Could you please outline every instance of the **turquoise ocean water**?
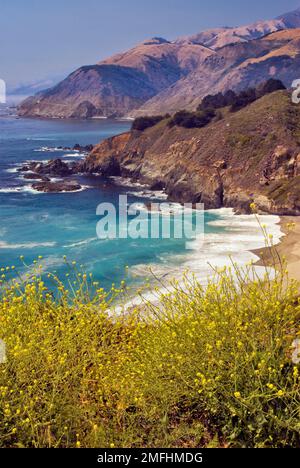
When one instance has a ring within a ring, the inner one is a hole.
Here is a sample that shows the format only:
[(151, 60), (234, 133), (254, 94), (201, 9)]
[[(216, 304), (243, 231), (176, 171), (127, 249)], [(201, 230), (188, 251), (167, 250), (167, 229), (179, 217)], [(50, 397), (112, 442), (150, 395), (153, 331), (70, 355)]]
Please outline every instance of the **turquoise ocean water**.
[[(98, 176), (80, 177), (80, 182), (86, 189), (75, 193), (36, 193), (30, 189), (30, 182), (21, 178), (16, 169), (27, 160), (47, 160), (59, 157), (66, 161), (74, 160), (83, 156), (72, 151), (52, 151), (59, 146), (67, 146), (95, 144), (106, 138), (128, 130), (131, 125), (127, 122), (105, 120), (85, 121), (76, 121), (17, 119), (13, 117), (0, 117), (0, 267), (15, 265), (22, 274), (24, 270), (19, 258), (22, 254), (29, 264), (40, 255), (44, 256), (43, 265), (44, 271), (57, 272), (63, 279), (67, 268), (63, 259), (64, 255), (82, 265), (88, 273), (93, 273), (95, 280), (100, 281), (103, 287), (109, 288), (112, 282), (118, 283), (124, 278), (126, 266), (128, 265), (130, 274), (126, 281), (137, 283), (149, 275), (147, 270), (150, 265), (162, 277), (173, 272), (177, 275), (187, 266), (204, 277), (209, 273), (208, 261), (218, 266), (228, 262), (228, 255), (233, 255), (241, 262), (247, 261), (251, 255), (246, 250), (262, 246), (262, 238), (252, 217), (235, 217), (231, 210), (217, 210), (205, 213), (205, 244), (196, 241), (192, 249), (187, 251), (185, 239), (123, 239), (101, 240), (97, 238), (96, 227), (99, 217), (95, 214), (98, 203), (111, 202), (117, 205), (119, 194), (127, 194), (129, 203), (145, 203), (155, 200), (159, 201), (160, 195), (136, 186), (124, 186)], [(268, 221), (277, 234), (275, 217), (268, 217)]]

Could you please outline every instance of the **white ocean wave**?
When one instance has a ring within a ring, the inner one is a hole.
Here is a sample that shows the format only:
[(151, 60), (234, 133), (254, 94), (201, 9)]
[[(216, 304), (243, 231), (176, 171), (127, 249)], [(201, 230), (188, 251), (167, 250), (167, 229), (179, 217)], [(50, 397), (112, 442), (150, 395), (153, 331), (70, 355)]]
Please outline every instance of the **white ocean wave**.
[(148, 185), (140, 183), (141, 182), (134, 181), (129, 178), (117, 176), (110, 176), (109, 179), (113, 180), (114, 184), (120, 186), (124, 187), (142, 189), (140, 190), (132, 191), (128, 191), (127, 194), (132, 196), (151, 199), (166, 200), (169, 196), (162, 190), (150, 190)]
[(13, 249), (11, 250), (18, 249), (32, 249), (42, 247), (54, 247), (56, 244), (56, 242), (39, 242), (41, 243), (35, 242), (30, 242), (11, 244), (4, 241), (0, 241), (0, 249)]
[(147, 188), (148, 186), (139, 182), (135, 181), (133, 181), (129, 178), (118, 176), (110, 176), (109, 179), (113, 180), (113, 182), (117, 185), (125, 187), (132, 187)]
[(87, 245), (98, 240), (98, 238), (96, 237), (92, 238), (89, 238), (81, 241), (75, 242), (74, 243), (65, 245), (64, 248), (71, 248), (78, 247), (80, 246)]
[[(195, 210), (191, 208), (186, 207), (182, 204), (160, 200), (160, 203), (147, 204), (143, 203), (135, 203), (129, 204), (130, 208), (135, 211), (146, 212), (150, 215), (155, 214), (163, 216), (176, 216), (194, 212)], [(153, 197), (156, 198), (158, 197)]]
[(24, 164), (24, 165), (33, 163), (33, 162), (37, 164), (42, 164), (40, 163), (44, 164), (49, 163), (49, 159), (44, 159), (46, 160), (25, 160), (23, 164)]
[[(42, 182), (43, 177), (42, 173), (39, 178), (33, 177), (32, 178), (28, 177), (24, 177), (24, 175), (19, 176), (18, 179), (24, 181), (29, 181), (37, 183)], [(65, 179), (55, 177), (51, 177), (50, 180), (50, 182), (61, 182)], [(26, 175), (30, 175), (37, 174), (32, 171), (26, 171)], [(28, 186), (24, 186), (27, 187), (28, 189)]]
[(5, 188), (1, 188), (0, 190), (0, 193), (21, 193), (25, 191), (26, 191), (26, 187), (9, 187)]
[[(49, 153), (56, 152), (66, 152), (71, 150), (61, 147), (54, 147), (42, 146), (42, 147), (35, 149), (34, 152), (51, 152)], [(72, 150), (76, 155), (77, 156), (79, 152), (79, 150)]]
[(34, 189), (33, 189), (31, 185), (24, 185), (26, 186), (10, 187), (2, 188), (0, 189), (0, 193), (10, 194), (13, 193), (25, 193), (38, 194), (42, 194), (46, 192), (41, 192)]
[[(4, 193), (8, 194), (13, 193), (30, 193), (35, 195), (44, 194), (49, 194), (68, 193), (72, 193), (81, 192), (91, 188), (93, 187), (86, 185), (81, 186), (81, 188), (76, 190), (70, 191), (66, 190), (54, 192), (46, 192), (33, 189), (31, 185), (24, 185), (26, 186), (14, 187), (10, 187), (2, 188), (0, 189), (0, 193)], [(61, 179), (56, 179), (54, 178), (50, 180), (53, 181), (51, 182), (58, 181)]]
[(61, 152), (64, 150), (55, 147), (51, 148), (52, 147), (43, 147), (35, 149), (34, 148), (34, 152)]
[[(211, 280), (218, 269), (235, 264), (239, 267), (244, 268), (248, 265), (253, 264), (253, 274), (263, 278), (266, 273), (266, 267), (254, 265), (259, 258), (251, 251), (266, 247), (265, 235), (259, 223), (254, 215), (235, 215), (233, 209), (209, 210), (222, 218), (208, 223), (208, 225), (222, 227), (226, 229), (216, 233), (199, 234), (197, 239), (187, 244), (189, 250), (182, 254), (172, 255), (165, 255), (160, 258), (160, 262), (149, 264), (139, 264), (130, 268), (130, 273), (135, 277), (149, 277), (153, 279), (158, 278), (167, 285), (174, 278), (181, 279), (185, 272), (194, 276), (204, 286)], [(262, 215), (258, 217), (261, 224), (266, 226), (267, 235), (273, 235), (272, 242), (276, 246), (284, 235), (280, 228), (280, 220), (279, 216)], [(158, 300), (156, 292), (150, 290), (144, 293), (142, 297), (136, 296), (131, 299), (123, 306), (118, 306), (116, 310), (119, 314), (122, 310), (141, 305), (146, 300), (156, 304)], [(271, 278), (275, 271), (269, 268), (268, 273)], [(165, 288), (161, 288), (160, 293), (166, 292)]]
[(60, 182), (64, 180), (61, 178), (53, 177), (49, 179), (51, 180), (49, 181), (54, 182)]
[(19, 168), (22, 166), (18, 165), (16, 166), (8, 169), (7, 168), (5, 172), (10, 173), (17, 173)]
[(29, 137), (25, 139), (28, 141), (49, 141), (53, 140), (53, 138), (43, 137)]
[[(233, 210), (227, 210), (225, 214), (221, 209), (219, 215), (227, 217), (226, 224), (223, 224), (224, 219), (216, 220), (216, 223), (222, 222), (222, 227), (227, 227), (227, 230), (214, 233), (199, 234), (196, 239), (187, 243), (188, 250), (183, 254), (179, 254), (171, 257), (167, 256), (165, 258), (166, 264), (162, 263), (151, 265), (160, 274), (165, 274), (171, 271), (179, 272), (188, 269), (202, 278), (211, 273), (211, 266), (216, 267), (221, 267), (229, 265), (233, 262), (239, 265), (244, 265), (250, 262), (256, 262), (259, 258), (251, 251), (266, 247), (266, 241), (265, 236), (256, 218), (251, 215), (235, 215)], [(277, 216), (270, 216), (259, 216), (260, 222), (266, 226), (267, 235), (273, 235), (272, 242), (275, 246), (284, 235), (280, 228), (280, 218)], [(142, 272), (148, 265), (134, 267), (135, 273)], [(207, 222), (210, 224), (215, 222)], [(251, 228), (249, 231), (249, 224)]]
[(144, 190), (142, 191), (128, 191), (127, 194), (130, 195), (137, 197), (150, 199), (154, 200), (167, 200), (168, 196), (164, 191), (158, 191)]
[(63, 155), (64, 158), (68, 158), (77, 157), (75, 158), (81, 157), (85, 157), (86, 155), (85, 153), (75, 152), (73, 153), (68, 153)]

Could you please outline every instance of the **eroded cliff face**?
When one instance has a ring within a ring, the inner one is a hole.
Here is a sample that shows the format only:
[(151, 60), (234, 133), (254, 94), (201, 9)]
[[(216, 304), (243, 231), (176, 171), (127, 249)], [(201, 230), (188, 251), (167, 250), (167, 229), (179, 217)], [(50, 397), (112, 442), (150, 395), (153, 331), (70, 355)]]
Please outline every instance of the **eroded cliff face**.
[(94, 148), (83, 164), (82, 169), (88, 172), (100, 172), (105, 175), (120, 175), (139, 180), (157, 189), (164, 188), (172, 201), (205, 203), (205, 208), (235, 207), (239, 212), (249, 212), (249, 204), (254, 201), (262, 211), (279, 214), (300, 214), (300, 106), (292, 105), (290, 95), (286, 92), (277, 92), (264, 97), (236, 113), (230, 113), (225, 108), (223, 119), (212, 123), (202, 129), (187, 129), (180, 127), (169, 127), (167, 119), (143, 132), (134, 131), (106, 140)]

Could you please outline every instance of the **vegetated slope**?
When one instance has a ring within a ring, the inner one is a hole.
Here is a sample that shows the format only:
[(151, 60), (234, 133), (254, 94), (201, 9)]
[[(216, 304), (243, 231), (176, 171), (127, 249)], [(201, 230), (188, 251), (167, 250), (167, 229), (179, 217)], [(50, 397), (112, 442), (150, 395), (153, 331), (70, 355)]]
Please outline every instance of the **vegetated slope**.
[[(27, 116), (70, 118), (75, 117), (87, 118), (105, 116), (127, 116), (174, 111), (184, 107), (192, 109), (205, 94), (230, 88), (241, 89), (268, 77), (279, 75), (286, 85), (294, 78), (298, 78), (299, 65), (298, 61), (299, 45), (295, 40), (291, 47), (284, 47), (293, 39), (274, 36), (273, 40), (262, 39), (268, 34), (288, 28), (296, 28), (300, 26), (300, 9), (274, 20), (257, 22), (251, 25), (234, 28), (220, 28), (206, 31), (170, 42), (162, 38), (152, 38), (123, 53), (117, 54), (95, 65), (81, 67), (56, 86), (24, 101), (19, 110), (20, 115)], [(246, 62), (250, 59), (256, 59), (265, 57), (257, 63)], [(279, 52), (274, 56), (269, 56), (275, 49)]]
[(209, 124), (202, 128), (184, 128), (177, 125), (170, 127), (170, 119), (165, 119), (144, 131), (133, 131), (108, 139), (96, 146), (84, 163), (84, 170), (95, 172), (101, 171), (107, 175), (119, 175), (133, 177), (151, 185), (155, 188), (164, 188), (172, 200), (183, 202), (203, 202), (206, 208), (234, 207), (246, 213), (252, 200), (262, 210), (270, 213), (287, 214), (300, 214), (300, 106), (292, 104), (290, 94), (285, 91), (278, 91), (265, 96), (237, 112), (231, 113), (227, 107)]
[[(106, 293), (78, 268), (70, 269), (69, 287), (64, 287), (55, 274), (48, 289), (41, 277), (18, 275), (1, 290), (0, 301), (2, 352), (0, 380), (0, 448), (54, 448), (173, 447), (188, 448), (211, 447), (243, 448), (300, 447), (299, 413), (300, 400), (299, 367), (295, 343), (299, 333), (299, 315), (300, 309), (297, 287), (288, 284), (287, 277), (278, 272), (273, 280), (249, 282), (256, 275), (250, 266), (247, 273), (239, 269), (234, 276), (228, 269), (219, 273), (206, 289), (190, 277), (183, 287), (176, 281), (174, 293), (170, 294), (169, 289), (156, 293), (158, 305), (143, 301), (142, 309), (113, 314), (113, 300), (117, 299), (119, 306), (128, 299), (128, 290), (124, 294), (125, 282)], [(3, 343), (7, 356), (3, 360)], [(44, 262), (38, 259), (38, 266), (44, 266)]]

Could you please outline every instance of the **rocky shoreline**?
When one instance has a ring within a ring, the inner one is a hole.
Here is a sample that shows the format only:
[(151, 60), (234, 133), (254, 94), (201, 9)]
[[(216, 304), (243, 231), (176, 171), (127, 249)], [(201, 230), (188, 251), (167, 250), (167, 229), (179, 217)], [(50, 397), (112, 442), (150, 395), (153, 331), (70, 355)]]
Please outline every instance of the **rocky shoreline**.
[(36, 181), (31, 185), (32, 189), (41, 192), (51, 193), (64, 192), (71, 192), (81, 190), (82, 186), (75, 180), (70, 180), (70, 177), (78, 173), (77, 168), (77, 163), (71, 163), (67, 164), (60, 159), (53, 159), (55, 160), (50, 160), (46, 163), (42, 163), (37, 161), (32, 161), (18, 169), (18, 172), (22, 174), (23, 178), (32, 181)]
[[(82, 161), (66, 163), (59, 158), (57, 158), (47, 161), (49, 162), (31, 161), (26, 163), (16, 170), (21, 173), (23, 178), (30, 181), (37, 181), (32, 184), (31, 188), (36, 191), (48, 193), (67, 192), (81, 191), (82, 187), (76, 180), (72, 180), (71, 177), (82, 173)], [(60, 146), (54, 149), (56, 150), (65, 151), (75, 151), (86, 155), (93, 150), (93, 145), (82, 146), (76, 143), (73, 147), (66, 147)]]
[[(129, 172), (123, 169), (119, 162), (115, 157), (108, 154), (100, 164), (96, 162), (93, 151), (83, 160), (76, 162), (65, 162), (58, 158), (44, 163), (36, 161), (29, 162), (18, 169), (24, 179), (37, 181), (32, 184), (32, 189), (42, 192), (51, 193), (80, 191), (82, 187), (78, 181), (74, 180), (75, 176), (90, 175), (97, 175), (108, 178), (112, 177), (121, 177), (128, 180), (130, 184), (138, 183), (146, 187), (151, 191), (164, 191), (169, 201), (181, 203), (204, 203), (205, 209), (233, 208), (237, 214), (247, 214), (251, 213), (250, 203), (255, 203), (257, 209), (260, 214), (274, 214), (282, 216), (299, 216), (300, 210), (291, 208), (278, 208), (270, 203), (272, 202), (263, 195), (248, 194), (240, 190), (225, 196), (222, 192), (223, 188), (216, 188), (212, 183), (210, 188), (211, 192), (211, 197), (199, 200), (198, 195), (193, 189), (192, 182), (187, 189), (186, 182), (187, 184), (186, 174), (179, 174), (178, 177), (182, 184), (177, 192), (177, 182), (175, 179), (173, 184), (163, 182), (161, 177), (158, 177), (156, 173), (145, 175), (138, 175), (135, 171)], [(125, 138), (127, 134), (122, 135), (114, 138)], [(208, 166), (206, 167), (206, 174), (210, 174)], [(104, 141), (100, 146), (107, 144)], [(222, 178), (218, 173), (218, 178)]]
[[(58, 158), (45, 163), (33, 161), (20, 168), (20, 172), (36, 179), (36, 188), (43, 191), (68, 191), (78, 188), (74, 179), (79, 175), (100, 175), (104, 177), (122, 177), (145, 185), (151, 190), (163, 190), (170, 201), (182, 203), (202, 203), (205, 209), (233, 208), (238, 213), (251, 213), (250, 205), (255, 202), (258, 212), (279, 215), (300, 216), (300, 143), (298, 137), (300, 133), (300, 107), (292, 104), (289, 93), (285, 91), (276, 91), (260, 99), (237, 112), (224, 112), (219, 118), (202, 128), (188, 128), (178, 125), (170, 126), (167, 117), (157, 124), (142, 131), (134, 130), (109, 138), (94, 146), (84, 159), (67, 163)], [(52, 178), (64, 179), (58, 183), (53, 183)]]

